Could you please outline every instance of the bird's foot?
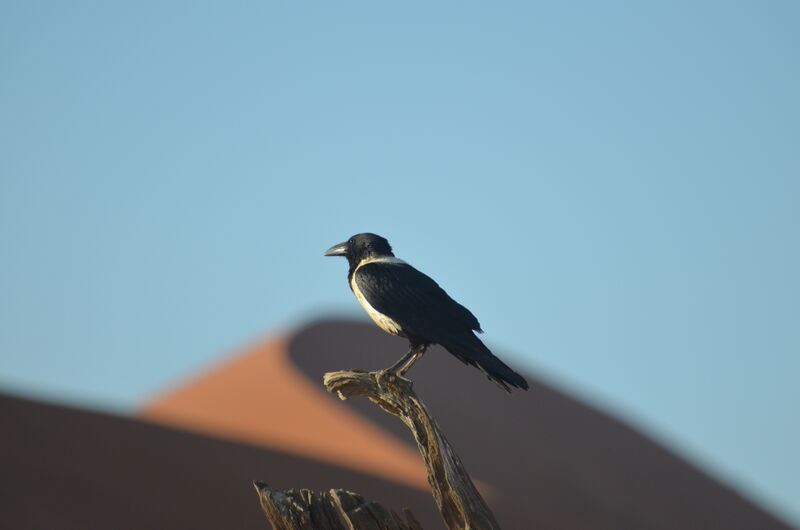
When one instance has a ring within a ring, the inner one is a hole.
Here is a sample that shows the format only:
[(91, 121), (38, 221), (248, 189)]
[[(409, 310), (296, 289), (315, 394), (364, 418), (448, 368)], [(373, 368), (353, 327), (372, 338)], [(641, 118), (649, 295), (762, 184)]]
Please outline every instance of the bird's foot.
[(392, 367), (382, 370), (377, 373), (377, 379), (379, 383), (387, 383), (404, 386), (411, 386), (414, 382), (405, 376), (397, 370)]
[(393, 374), (399, 379), (405, 382), (411, 383), (413, 381), (409, 378), (405, 377), (405, 371), (398, 371)]

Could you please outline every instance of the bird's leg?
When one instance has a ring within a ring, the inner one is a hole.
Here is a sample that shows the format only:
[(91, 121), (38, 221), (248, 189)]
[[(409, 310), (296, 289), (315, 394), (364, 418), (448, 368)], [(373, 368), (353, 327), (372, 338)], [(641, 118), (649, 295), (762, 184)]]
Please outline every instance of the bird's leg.
[(404, 376), (409, 369), (425, 354), (427, 349), (428, 345), (422, 344), (424, 345), (413, 346), (409, 352), (413, 354), (410, 357), (397, 372), (399, 376)]
[(415, 355), (416, 351), (413, 345), (406, 354), (400, 359), (386, 370), (387, 371), (398, 373), (401, 368), (406, 363)]
[(427, 345), (411, 345), (409, 351), (400, 359), (390, 367), (386, 369), (401, 376), (403, 376), (418, 359), (422, 357), (427, 349)]

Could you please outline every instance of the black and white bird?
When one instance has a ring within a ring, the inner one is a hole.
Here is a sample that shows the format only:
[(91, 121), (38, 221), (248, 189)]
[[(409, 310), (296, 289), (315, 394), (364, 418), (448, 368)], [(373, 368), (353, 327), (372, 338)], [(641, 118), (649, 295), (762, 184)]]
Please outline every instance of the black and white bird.
[(513, 387), (528, 389), (528, 383), (492, 353), (473, 332), (482, 333), (479, 322), (471, 312), (450, 297), (434, 280), (394, 255), (386, 238), (370, 233), (361, 233), (325, 251), (325, 256), (345, 256), (349, 264), (348, 280), (351, 289), (362, 306), (377, 325), (386, 332), (408, 339), (410, 348), (407, 354), (389, 369), (403, 376), (417, 360), (422, 357), (430, 345), (439, 344), (461, 361), (479, 368), (493, 382), (508, 392)]

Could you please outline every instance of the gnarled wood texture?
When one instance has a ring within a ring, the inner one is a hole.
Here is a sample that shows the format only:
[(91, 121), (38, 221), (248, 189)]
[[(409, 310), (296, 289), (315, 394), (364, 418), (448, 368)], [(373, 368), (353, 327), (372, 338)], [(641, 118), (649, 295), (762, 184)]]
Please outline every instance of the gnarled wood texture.
[(336, 393), (344, 400), (353, 397), (366, 397), (387, 412), (400, 418), (412, 432), (428, 471), (428, 478), (434, 497), (448, 530), (499, 530), (499, 526), (493, 514), (473, 484), (460, 459), (422, 402), (415, 394), (410, 380), (397, 376), (393, 371), (384, 370), (376, 372), (354, 371), (339, 371), (325, 374), (324, 383), (329, 392)]
[(275, 530), (423, 530), (409, 510), (405, 510), (405, 520), (392, 511), (388, 511), (379, 504), (366, 500), (358, 494), (339, 489), (332, 489), (328, 492), (314, 492), (308, 489), (283, 491), (275, 490), (263, 483), (256, 481), (254, 485), (259, 496), (260, 503), (265, 515)]
[[(499, 524), (472, 482), (460, 459), (420, 399), (414, 393), (411, 381), (389, 370), (370, 372), (353, 370), (325, 373), (324, 383), (328, 391), (337, 394), (344, 400), (354, 397), (365, 397), (377, 404), (385, 411), (400, 418), (412, 432), (426, 466), (433, 495), (448, 530), (500, 530)], [(313, 492), (307, 489), (283, 491), (274, 490), (260, 482), (254, 482), (263, 511), (275, 530), (423, 530), (411, 512), (405, 509), (406, 520), (377, 503), (368, 501), (356, 493), (333, 489), (328, 492)]]

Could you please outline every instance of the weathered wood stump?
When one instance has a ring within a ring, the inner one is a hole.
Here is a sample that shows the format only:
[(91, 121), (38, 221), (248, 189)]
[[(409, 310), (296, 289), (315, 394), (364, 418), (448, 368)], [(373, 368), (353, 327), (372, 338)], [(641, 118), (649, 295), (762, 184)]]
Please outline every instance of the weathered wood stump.
[(283, 491), (275, 490), (263, 483), (256, 481), (254, 485), (258, 493), (262, 509), (275, 530), (424, 530), (409, 510), (405, 510), (405, 518), (401, 517), (393, 511), (389, 511), (376, 502), (368, 501), (358, 494), (339, 489), (332, 489), (328, 492), (314, 492), (308, 489)]
[[(324, 383), (328, 391), (336, 394), (344, 400), (354, 397), (366, 397), (387, 412), (399, 418), (412, 432), (427, 469), (433, 495), (448, 530), (499, 530), (500, 527), (491, 511), (475, 487), (460, 459), (420, 399), (414, 393), (411, 381), (387, 370), (372, 372), (352, 370), (326, 373)], [(374, 529), (379, 530), (422, 530), (410, 512), (406, 510), (406, 520), (376, 503), (364, 500), (360, 495), (340, 490), (332, 490), (328, 493), (315, 493), (308, 490), (282, 492), (273, 490), (260, 483), (256, 483), (263, 510), (275, 530), (346, 530)]]

